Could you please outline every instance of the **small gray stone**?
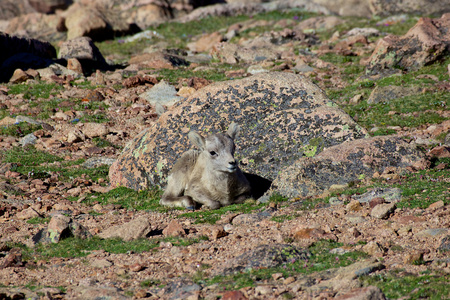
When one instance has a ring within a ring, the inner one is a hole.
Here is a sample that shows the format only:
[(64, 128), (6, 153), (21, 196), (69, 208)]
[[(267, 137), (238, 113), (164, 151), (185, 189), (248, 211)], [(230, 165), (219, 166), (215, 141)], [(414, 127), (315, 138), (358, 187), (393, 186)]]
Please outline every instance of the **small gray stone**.
[(338, 197), (330, 197), (329, 201), (330, 205), (340, 205), (344, 203), (345, 202), (341, 200), (340, 201)]
[(154, 105), (158, 104), (167, 106), (171, 106), (177, 102), (182, 98), (177, 96), (177, 92), (174, 86), (171, 85), (166, 82), (162, 81), (155, 85), (148, 91), (140, 95), (140, 97), (146, 100), (151, 104)]
[(28, 145), (32, 145), (36, 144), (37, 138), (33, 133), (30, 133), (22, 138), (19, 142), (19, 144), (23, 147), (27, 146)]
[(439, 236), (444, 235), (449, 233), (450, 231), (448, 228), (432, 228), (434, 229), (429, 229), (423, 230), (415, 234), (416, 237), (426, 238), (430, 238)]
[(367, 203), (374, 198), (382, 198), (387, 202), (397, 202), (401, 200), (401, 198), (402, 190), (398, 188), (377, 188), (373, 190), (365, 193), (361, 195), (355, 195), (351, 198), (357, 200), (361, 203)]
[(438, 248), (439, 251), (450, 251), (450, 235), (449, 235), (445, 237), (444, 237), (441, 242), (440, 246)]
[(95, 168), (100, 166), (103, 165), (111, 166), (113, 164), (116, 159), (115, 158), (101, 157), (92, 157), (84, 162), (82, 165), (83, 167), (88, 168)]

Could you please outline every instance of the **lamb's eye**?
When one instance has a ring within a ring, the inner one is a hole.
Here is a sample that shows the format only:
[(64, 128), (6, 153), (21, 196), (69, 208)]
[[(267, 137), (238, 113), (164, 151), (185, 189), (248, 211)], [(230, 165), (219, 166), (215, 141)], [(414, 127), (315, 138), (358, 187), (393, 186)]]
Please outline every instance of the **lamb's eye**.
[(211, 156), (215, 156), (217, 153), (215, 151), (211, 151), (209, 152)]

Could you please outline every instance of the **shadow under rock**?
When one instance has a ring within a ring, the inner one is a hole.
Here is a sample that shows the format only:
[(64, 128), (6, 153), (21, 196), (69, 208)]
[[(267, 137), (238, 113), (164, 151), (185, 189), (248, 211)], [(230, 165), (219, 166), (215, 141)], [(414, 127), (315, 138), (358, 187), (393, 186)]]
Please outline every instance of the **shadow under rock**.
[(245, 177), (246, 177), (250, 184), (252, 189), (252, 195), (255, 200), (256, 200), (263, 196), (269, 189), (271, 187), (272, 181), (255, 174), (248, 173), (244, 172)]

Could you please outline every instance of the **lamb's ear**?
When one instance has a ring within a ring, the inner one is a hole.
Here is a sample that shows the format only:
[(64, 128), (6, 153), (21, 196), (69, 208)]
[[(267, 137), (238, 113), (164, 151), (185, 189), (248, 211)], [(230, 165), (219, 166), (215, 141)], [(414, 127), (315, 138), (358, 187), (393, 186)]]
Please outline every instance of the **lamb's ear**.
[(205, 140), (201, 135), (194, 131), (190, 131), (192, 132), (189, 132), (188, 137), (191, 142), (198, 147), (203, 151), (205, 148)]
[(234, 140), (235, 138), (238, 134), (240, 130), (240, 126), (237, 123), (233, 122), (232, 122), (229, 127), (227, 134)]

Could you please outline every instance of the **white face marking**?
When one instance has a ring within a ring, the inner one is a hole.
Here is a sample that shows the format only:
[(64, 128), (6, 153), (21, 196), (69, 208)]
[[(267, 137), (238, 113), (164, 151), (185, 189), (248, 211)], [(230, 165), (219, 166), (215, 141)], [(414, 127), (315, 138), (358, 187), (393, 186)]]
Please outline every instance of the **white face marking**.
[(237, 166), (235, 162), (234, 153), (234, 142), (228, 135), (220, 134), (215, 135), (211, 135), (206, 138), (206, 145), (205, 150), (210, 162), (214, 169), (219, 171), (231, 173), (235, 172), (237, 170)]

